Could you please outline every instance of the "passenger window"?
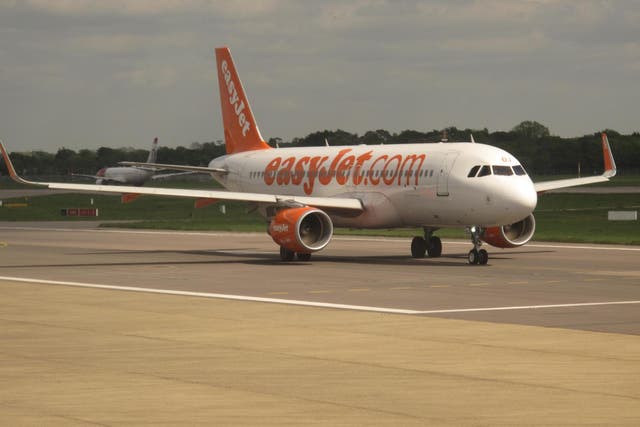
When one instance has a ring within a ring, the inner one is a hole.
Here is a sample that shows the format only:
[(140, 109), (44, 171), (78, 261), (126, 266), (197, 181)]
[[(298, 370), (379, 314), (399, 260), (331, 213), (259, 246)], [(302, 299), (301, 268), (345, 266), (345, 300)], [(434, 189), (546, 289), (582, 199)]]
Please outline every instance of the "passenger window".
[(513, 167), (515, 174), (519, 176), (526, 175), (526, 171), (524, 169), (521, 165), (517, 165)]
[(475, 165), (470, 171), (468, 175), (469, 178), (475, 177), (477, 173), (480, 168), (480, 166), (479, 165)]
[(477, 177), (481, 177), (491, 175), (491, 170), (489, 166), (485, 165), (481, 167)]
[(513, 175), (513, 172), (510, 166), (492, 166), (493, 170), (493, 173), (496, 175), (508, 176)]

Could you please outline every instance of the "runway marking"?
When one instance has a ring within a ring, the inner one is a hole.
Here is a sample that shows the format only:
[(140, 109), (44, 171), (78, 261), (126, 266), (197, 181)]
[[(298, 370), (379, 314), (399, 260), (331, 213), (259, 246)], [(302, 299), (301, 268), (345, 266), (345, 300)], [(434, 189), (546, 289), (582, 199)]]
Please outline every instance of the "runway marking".
[(508, 284), (513, 285), (526, 284), (530, 283), (527, 281), (511, 281), (513, 282), (508, 282)]
[(588, 282), (594, 282), (601, 281), (604, 279), (600, 278), (586, 278), (588, 279), (583, 279), (583, 281)]
[(146, 293), (207, 298), (270, 303), (325, 308), (400, 314), (422, 315), (427, 314), (436, 314), (497, 311), (541, 309), (548, 308), (562, 308), (595, 306), (640, 304), (640, 300), (612, 301), (580, 303), (516, 306), (470, 308), (429, 310), (417, 310), (390, 308), (319, 302), (313, 301), (281, 299), (225, 294), (171, 290), (125, 286), (95, 284), (76, 282), (46, 280), (42, 279), (0, 276), (0, 280), (37, 284), (65, 286)]
[(515, 310), (531, 310), (535, 309), (558, 308), (582, 307), (591, 306), (623, 305), (630, 304), (640, 304), (640, 300), (628, 300), (626, 301), (608, 301), (600, 302), (578, 303), (556, 304), (522, 306), (485, 307), (481, 308), (450, 309), (417, 311), (412, 314), (438, 314), (453, 313), (476, 312), (502, 311)]
[(564, 281), (558, 280), (548, 280), (542, 283), (547, 284), (554, 284), (561, 283)]
[(489, 284), (485, 282), (481, 282), (483, 283), (469, 283), (468, 286), (475, 287), (486, 286)]
[(311, 290), (307, 292), (311, 294), (325, 294), (330, 293), (333, 291), (327, 290)]
[(369, 288), (352, 288), (347, 290), (350, 292), (366, 292), (372, 290)]
[(286, 292), (269, 292), (268, 295), (287, 295), (290, 293)]
[(446, 288), (450, 287), (450, 285), (429, 285), (430, 288)]
[(391, 287), (393, 288), (389, 288), (389, 290), (410, 290), (415, 288), (412, 287)]
[[(219, 237), (228, 236), (263, 236), (265, 233), (249, 232), (198, 232), (194, 231), (188, 232), (183, 231), (151, 230), (147, 231), (143, 230), (103, 229), (82, 229), (64, 228), (32, 227), (20, 226), (16, 227), (0, 226), (0, 230), (13, 230), (71, 232), (117, 233), (128, 234), (148, 235), (152, 234), (161, 235), (177, 235)], [(575, 249), (592, 250), (627, 251), (640, 252), (640, 247), (612, 246), (568, 245), (537, 243), (530, 243), (525, 246), (531, 248)], [(366, 241), (391, 242), (405, 245), (408, 239), (396, 237), (385, 238), (383, 237), (353, 237), (341, 235), (343, 236), (335, 236), (333, 240), (354, 241)], [(469, 241), (444, 240), (443, 243), (448, 244), (470, 246)]]

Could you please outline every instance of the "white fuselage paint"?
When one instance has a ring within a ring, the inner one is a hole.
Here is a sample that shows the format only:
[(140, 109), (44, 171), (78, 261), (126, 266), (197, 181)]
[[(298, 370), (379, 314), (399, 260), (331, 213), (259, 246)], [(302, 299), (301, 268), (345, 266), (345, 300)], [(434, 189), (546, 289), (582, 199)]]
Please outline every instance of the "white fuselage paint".
[(131, 167), (109, 167), (103, 169), (98, 173), (101, 177), (96, 180), (96, 184), (123, 184), (139, 186), (142, 185), (153, 176), (154, 171)]
[(214, 178), (230, 191), (265, 193), (287, 196), (354, 197), (362, 200), (365, 210), (357, 216), (327, 211), (336, 225), (360, 228), (380, 228), (404, 226), (497, 226), (517, 222), (532, 213), (537, 203), (537, 194), (528, 175), (492, 175), (468, 178), (469, 171), (476, 165), (501, 166), (520, 165), (515, 157), (503, 150), (489, 145), (468, 143), (436, 143), (429, 144), (376, 145), (286, 148), (250, 151), (218, 157), (210, 162), (209, 167), (228, 169), (228, 174), (211, 174)]

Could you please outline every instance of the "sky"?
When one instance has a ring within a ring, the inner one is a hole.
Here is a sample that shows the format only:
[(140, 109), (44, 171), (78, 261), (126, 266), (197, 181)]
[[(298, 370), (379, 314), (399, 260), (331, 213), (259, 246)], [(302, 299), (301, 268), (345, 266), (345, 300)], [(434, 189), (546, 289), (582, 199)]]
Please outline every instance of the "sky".
[(640, 1), (485, 0), (402, 1), (368, 0), (344, 1), (231, 0), (225, 1), (187, 0), (23, 0), (0, 0), (0, 137), (12, 151), (121, 147), (148, 148), (156, 135), (162, 145), (175, 146), (223, 139), (214, 51), (215, 46), (229, 46), (263, 137), (287, 140), (317, 131), (341, 129), (360, 134), (377, 128), (397, 132), (407, 129), (423, 131), (448, 127), (509, 130), (523, 120), (535, 120), (547, 126), (552, 134), (569, 138), (609, 128), (625, 134), (640, 130)]

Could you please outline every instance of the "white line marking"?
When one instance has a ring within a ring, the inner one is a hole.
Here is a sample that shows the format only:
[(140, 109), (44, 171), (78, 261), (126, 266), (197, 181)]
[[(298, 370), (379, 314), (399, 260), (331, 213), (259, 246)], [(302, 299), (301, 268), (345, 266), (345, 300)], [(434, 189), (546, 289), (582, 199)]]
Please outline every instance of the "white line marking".
[(60, 281), (26, 278), (0, 276), (0, 280), (40, 284), (70, 286), (77, 287), (147, 293), (197, 297), (258, 302), (273, 303), (304, 306), (376, 312), (403, 314), (416, 314), (416, 310), (410, 310), (387, 308), (328, 303), (309, 301), (282, 299), (211, 293), (182, 291), (133, 287), (125, 286), (105, 285), (75, 282)]
[(640, 300), (593, 302), (587, 303), (552, 304), (544, 305), (516, 306), (475, 308), (428, 310), (414, 310), (341, 304), (317, 302), (313, 301), (295, 300), (224, 294), (159, 289), (95, 284), (76, 282), (58, 281), (28, 278), (0, 276), (0, 280), (29, 283), (66, 286), (123, 291), (195, 297), (271, 303), (291, 305), (338, 309), (412, 315), (421, 314), (435, 314), (516, 310), (573, 307), (596, 306), (634, 304), (640, 304)]
[(631, 304), (640, 304), (640, 300), (631, 300), (629, 301), (610, 301), (602, 302), (580, 303), (558, 304), (539, 305), (521, 306), (494, 307), (480, 308), (454, 309), (417, 311), (413, 314), (429, 314), (452, 313), (477, 312), (490, 311), (522, 310), (537, 309), (571, 307), (597, 306)]

